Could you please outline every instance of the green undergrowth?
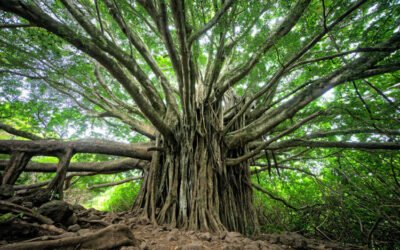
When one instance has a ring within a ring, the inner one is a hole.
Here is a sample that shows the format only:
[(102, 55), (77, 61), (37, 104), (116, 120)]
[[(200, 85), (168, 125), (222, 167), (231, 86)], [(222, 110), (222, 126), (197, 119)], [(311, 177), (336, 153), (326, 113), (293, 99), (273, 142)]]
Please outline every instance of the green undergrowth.
[(112, 187), (107, 188), (103, 188), (103, 191), (99, 193), (99, 195), (94, 198), (89, 206), (102, 211), (118, 212), (130, 210), (132, 206), (133, 202), (139, 191), (140, 187), (140, 182), (130, 182), (124, 184)]

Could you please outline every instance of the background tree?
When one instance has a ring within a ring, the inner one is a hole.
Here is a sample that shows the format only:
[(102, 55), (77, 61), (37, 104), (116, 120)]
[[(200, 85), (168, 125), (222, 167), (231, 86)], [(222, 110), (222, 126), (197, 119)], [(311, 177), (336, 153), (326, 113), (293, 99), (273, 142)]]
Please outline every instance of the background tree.
[[(71, 157), (76, 153), (100, 153), (135, 158), (129, 163), (144, 170), (145, 176), (135, 206), (141, 214), (155, 223), (166, 223), (187, 229), (217, 231), (226, 229), (249, 233), (259, 226), (253, 204), (252, 187), (270, 193), (251, 182), (251, 166), (263, 166), (261, 170), (279, 169), (280, 162), (294, 158), (310, 148), (344, 148), (378, 150), (396, 150), (400, 148), (398, 141), (399, 128), (396, 83), (398, 79), (400, 35), (398, 26), (399, 6), (395, 1), (320, 1), (300, 0), (296, 2), (268, 1), (142, 1), (115, 1), (111, 0), (81, 1), (34, 1), (0, 0), (1, 18), (1, 71), (6, 97), (35, 93), (39, 100), (66, 111), (61, 117), (70, 116), (71, 122), (83, 132), (90, 116), (102, 119), (123, 138), (128, 128), (141, 135), (139, 144), (79, 140), (74, 142), (42, 141), (30, 136), (33, 142), (3, 141), (0, 152), (12, 155), (3, 175), (2, 184), (13, 184), (26, 166), (32, 156), (43, 154), (60, 157), (55, 178), (48, 185), (49, 193), (61, 193)], [(64, 138), (65, 131), (60, 131), (49, 125), (58, 113), (52, 109), (46, 114), (40, 111), (42, 124), (30, 124), (39, 133), (43, 126), (54, 134), (49, 137)], [(9, 104), (25, 105), (12, 100), (1, 108), (10, 110)], [(78, 112), (84, 112), (87, 117), (82, 117)]]

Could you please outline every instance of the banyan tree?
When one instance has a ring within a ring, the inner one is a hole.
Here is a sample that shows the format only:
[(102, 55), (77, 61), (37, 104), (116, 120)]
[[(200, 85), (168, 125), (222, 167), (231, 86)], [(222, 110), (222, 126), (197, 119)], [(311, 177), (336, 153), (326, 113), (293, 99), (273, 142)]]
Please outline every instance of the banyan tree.
[[(400, 68), (398, 51), (400, 47), (399, 6), (395, 1), (356, 1), (306, 0), (288, 1), (208, 0), (54, 0), (0, 0), (0, 74), (5, 97), (18, 82), (23, 82), (28, 91), (48, 91), (64, 97), (64, 102), (76, 107), (82, 114), (116, 124), (123, 124), (146, 140), (136, 144), (99, 140), (58, 140), (41, 137), (8, 125), (6, 115), (2, 116), (2, 129), (30, 140), (0, 140), (0, 153), (10, 155), (9, 161), (1, 161), (0, 167), (3, 171), (1, 185), (14, 185), (22, 171), (57, 171), (56, 177), (43, 188), (46, 199), (62, 198), (63, 183), (69, 179), (68, 172), (111, 173), (135, 168), (143, 170), (144, 174), (140, 192), (133, 204), (133, 209), (152, 222), (190, 230), (213, 231), (231, 230), (246, 233), (256, 230), (259, 224), (253, 202), (253, 188), (264, 190), (251, 182), (252, 169), (263, 161), (266, 172), (277, 166), (285, 159), (301, 154), (307, 148), (345, 148), (369, 150), (398, 150), (400, 146), (396, 139), (399, 127), (395, 72)], [(69, 162), (75, 153), (96, 153), (126, 157), (116, 161), (91, 163)], [(29, 162), (36, 155), (56, 156), (60, 159), (57, 166)], [(385, 107), (384, 111), (371, 111), (369, 99), (373, 96)], [(350, 92), (356, 96), (355, 103), (346, 102)], [(363, 137), (350, 137), (361, 133)], [(360, 112), (364, 115), (358, 120)]]

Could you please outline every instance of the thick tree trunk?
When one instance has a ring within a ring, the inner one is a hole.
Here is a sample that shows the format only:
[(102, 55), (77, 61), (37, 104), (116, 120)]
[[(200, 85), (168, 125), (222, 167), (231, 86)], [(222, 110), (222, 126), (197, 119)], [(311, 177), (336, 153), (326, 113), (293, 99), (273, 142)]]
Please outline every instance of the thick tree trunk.
[[(182, 120), (181, 124), (187, 124), (176, 128), (176, 137), (179, 142), (173, 145), (168, 143), (161, 137), (157, 138), (156, 146), (165, 148), (165, 152), (154, 152), (149, 170), (145, 176), (141, 191), (135, 202), (135, 208), (139, 208), (143, 216), (147, 217), (154, 223), (171, 225), (189, 230), (212, 231), (221, 231), (228, 230), (249, 233), (257, 229), (257, 220), (252, 203), (252, 190), (250, 186), (250, 174), (246, 165), (230, 166), (225, 165), (225, 158), (237, 156), (245, 152), (245, 147), (234, 151), (228, 151), (224, 145), (221, 134), (223, 123), (221, 107), (196, 109), (196, 116), (191, 124)], [(239, 126), (243, 126), (245, 121), (239, 121)]]

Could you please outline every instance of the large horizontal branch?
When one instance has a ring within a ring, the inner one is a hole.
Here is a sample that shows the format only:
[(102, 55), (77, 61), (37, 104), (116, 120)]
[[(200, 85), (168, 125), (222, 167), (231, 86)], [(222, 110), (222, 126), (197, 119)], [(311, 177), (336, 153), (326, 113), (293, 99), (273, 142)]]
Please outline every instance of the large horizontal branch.
[(0, 122), (0, 129), (5, 131), (10, 134), (18, 136), (24, 138), (32, 140), (39, 140), (44, 139), (40, 137), (31, 133), (24, 131), (23, 131), (16, 129), (13, 127)]
[(35, 27), (34, 25), (21, 23), (17, 23), (13, 24), (0, 24), (0, 29), (7, 29), (24, 28)]
[(273, 150), (295, 147), (323, 148), (337, 148), (360, 149), (369, 149), (374, 150), (372, 149), (393, 150), (400, 150), (400, 143), (388, 142), (348, 142), (340, 141), (336, 142), (322, 141), (318, 141), (302, 140), (294, 139), (292, 140), (288, 140), (273, 144), (269, 145), (266, 149)]
[(303, 137), (304, 138), (308, 139), (326, 137), (340, 135), (344, 135), (361, 134), (365, 133), (366, 134), (373, 134), (394, 135), (400, 135), (400, 131), (398, 130), (385, 130), (387, 129), (382, 130), (378, 130), (374, 128), (356, 128), (352, 129), (340, 129), (325, 131), (321, 131), (309, 134)]
[(90, 139), (86, 140), (69, 141), (53, 140), (39, 140), (33, 141), (11, 140), (0, 140), (0, 153), (7, 154), (18, 151), (21, 152), (25, 152), (34, 155), (45, 155), (54, 156), (66, 151), (67, 148), (72, 149), (74, 153), (88, 153), (103, 154), (136, 158), (150, 161), (152, 153), (147, 150), (152, 145), (151, 143), (145, 144), (128, 144), (104, 140)]
[[(68, 172), (91, 172), (100, 174), (111, 173), (126, 171), (137, 169), (142, 170), (148, 168), (148, 162), (142, 160), (134, 159), (126, 158), (128, 159), (115, 160), (111, 161), (99, 162), (75, 162), (71, 163), (68, 167)], [(46, 163), (30, 162), (23, 171), (28, 172), (57, 172), (57, 164), (50, 163)], [(6, 160), (0, 160), (0, 170), (4, 170), (10, 162)]]
[[(342, 52), (335, 54), (317, 58), (305, 60), (294, 64), (289, 68), (292, 69), (299, 66), (307, 64), (314, 63), (327, 60), (332, 60), (332, 59), (355, 53), (368, 52), (385, 51), (385, 48), (361, 48), (361, 47), (353, 50)], [(391, 49), (393, 48), (388, 48)]]
[[(107, 172), (100, 172), (102, 173), (94, 172), (69, 172), (66, 176), (64, 181), (66, 185), (65, 185), (64, 189), (68, 189), (72, 184), (68, 182), (74, 177), (89, 176), (93, 176), (99, 174), (113, 174), (126, 171), (127, 170), (115, 170), (117, 171)], [(16, 185), (12, 188), (20, 193), (23, 193), (27, 191), (27, 190), (40, 188), (48, 185), (53, 180), (48, 180), (46, 181), (24, 185)], [(0, 161), (0, 169), (1, 171), (3, 165)], [(78, 179), (77, 179), (73, 182), (75, 183)]]
[[(400, 63), (391, 64), (381, 65), (375, 66), (367, 70), (362, 73), (356, 75), (348, 80), (349, 81), (358, 80), (363, 79), (365, 83), (366, 81), (364, 78), (374, 77), (373, 76), (389, 73), (395, 72), (400, 70), (400, 66)], [(249, 114), (249, 119), (253, 120), (260, 116), (263, 113), (268, 110), (272, 107), (281, 102), (287, 99), (306, 87), (312, 83), (310, 82), (306, 82), (278, 99), (270, 104), (263, 107), (257, 110), (253, 111)], [(381, 91), (375, 87), (372, 88), (376, 91), (382, 96), (390, 103), (395, 106), (395, 104)]]
[[(142, 179), (143, 177), (139, 176), (135, 176), (133, 177), (128, 178), (118, 181), (114, 182), (110, 182), (92, 185), (93, 186), (88, 186), (89, 191), (90, 190), (98, 188), (114, 186), (123, 184), (129, 182)], [(40, 188), (47, 185), (52, 181), (50, 180), (43, 182), (25, 185), (18, 185), (13, 187), (14, 190), (26, 190)], [(67, 179), (77, 176), (89, 176), (94, 175), (99, 173), (91, 172), (82, 172), (78, 173), (76, 172), (72, 172), (74, 173), (70, 173), (66, 176), (66, 180)]]
[(393, 63), (395, 64), (379, 65), (377, 66), (365, 71), (365, 72), (354, 80), (357, 80), (363, 78), (367, 78), (378, 75), (382, 74), (395, 72), (400, 70), (400, 63)]
[[(127, 171), (126, 169), (119, 169), (109, 172), (69, 172), (66, 176), (64, 182), (64, 190), (68, 189), (78, 181), (80, 177), (85, 176), (92, 176), (100, 174), (114, 174), (122, 172)], [(24, 185), (14, 185), (13, 188), (16, 192), (16, 194), (24, 194), (22, 193), (30, 192), (30, 190), (35, 189), (41, 188), (50, 184), (52, 180), (48, 180), (46, 181)], [(136, 180), (132, 178), (128, 178), (118, 182), (116, 182), (100, 184), (98, 185), (109, 186), (113, 186), (122, 184), (131, 180)], [(73, 177), (77, 177), (79, 178), (75, 179), (72, 183), (71, 181)], [(143, 177), (134, 177), (140, 179)], [(91, 189), (91, 186), (87, 188)], [(1, 165), (0, 165), (0, 171), (1, 169)], [(133, 169), (128, 169), (131, 170)]]
[(227, 165), (236, 165), (255, 156), (259, 153), (265, 148), (272, 143), (289, 134), (295, 131), (306, 123), (314, 119), (323, 113), (324, 112), (320, 111), (312, 114), (304, 119), (299, 121), (295, 124), (291, 126), (277, 135), (263, 142), (255, 148), (250, 152), (246, 154), (236, 158), (228, 158), (227, 161)]

